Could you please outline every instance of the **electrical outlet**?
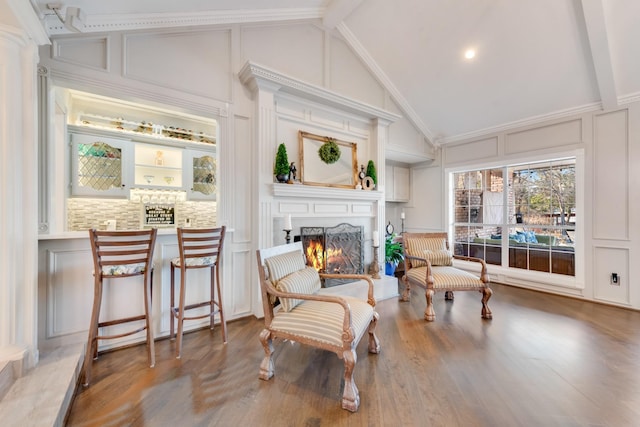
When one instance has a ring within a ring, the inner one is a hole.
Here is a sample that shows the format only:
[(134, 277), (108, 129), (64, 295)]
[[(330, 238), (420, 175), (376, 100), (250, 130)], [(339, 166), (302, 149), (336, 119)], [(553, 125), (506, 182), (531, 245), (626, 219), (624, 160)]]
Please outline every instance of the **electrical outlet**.
[(611, 273), (611, 275), (610, 280), (612, 285), (619, 285), (620, 278), (618, 274), (616, 273)]

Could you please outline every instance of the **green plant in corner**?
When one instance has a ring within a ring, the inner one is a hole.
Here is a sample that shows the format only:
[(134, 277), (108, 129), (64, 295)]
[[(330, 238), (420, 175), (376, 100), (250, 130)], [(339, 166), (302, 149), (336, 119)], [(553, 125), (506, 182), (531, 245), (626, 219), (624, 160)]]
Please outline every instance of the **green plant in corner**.
[(404, 260), (404, 253), (402, 245), (400, 242), (395, 240), (396, 236), (395, 233), (386, 236), (385, 247), (385, 262), (397, 266), (400, 262)]
[(377, 186), (377, 177), (376, 168), (374, 163), (373, 160), (369, 160), (367, 166), (366, 172), (366, 176), (367, 176), (371, 177), (375, 186)]
[(279, 182), (286, 182), (289, 177), (290, 167), (289, 163), (285, 144), (281, 143), (278, 147), (275, 160), (274, 170), (274, 174)]

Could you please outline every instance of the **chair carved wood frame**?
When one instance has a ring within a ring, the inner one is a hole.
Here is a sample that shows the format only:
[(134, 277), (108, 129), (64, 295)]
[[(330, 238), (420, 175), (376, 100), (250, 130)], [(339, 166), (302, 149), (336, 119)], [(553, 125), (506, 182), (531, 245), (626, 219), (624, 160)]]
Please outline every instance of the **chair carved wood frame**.
[[(445, 291), (445, 300), (454, 300), (454, 291), (478, 290), (482, 295), (482, 302), (481, 317), (485, 319), (492, 319), (492, 313), (488, 305), (488, 301), (492, 295), (492, 291), (489, 287), (489, 278), (485, 261), (479, 258), (449, 254), (449, 262), (432, 262), (434, 257), (416, 256), (421, 254), (416, 248), (423, 248), (426, 241), (435, 242), (449, 252), (449, 242), (447, 233), (440, 232), (438, 233), (403, 233), (403, 243), (405, 272), (402, 278), (405, 288), (401, 297), (401, 301), (409, 301), (411, 286), (415, 285), (424, 288), (427, 305), (424, 314), (425, 321), (434, 321), (436, 316), (433, 306), (433, 298), (436, 291)], [(480, 263), (481, 267), (480, 278), (465, 271), (452, 266), (452, 259), (456, 259)]]
[[(344, 360), (344, 386), (342, 398), (342, 408), (352, 412), (357, 411), (360, 403), (359, 392), (354, 380), (353, 373), (357, 359), (356, 348), (361, 338), (368, 332), (368, 352), (376, 354), (380, 352), (380, 344), (375, 332), (379, 315), (374, 309), (373, 282), (369, 275), (353, 274), (318, 274), (322, 278), (331, 278), (363, 280), (363, 286), (368, 286), (367, 301), (352, 297), (323, 294), (321, 290), (316, 293), (304, 293), (284, 292), (277, 289), (270, 272), (266, 262), (272, 257), (297, 252), (303, 265), (306, 261), (300, 242), (256, 251), (264, 313), (265, 328), (260, 334), (260, 340), (266, 354), (260, 366), (259, 379), (268, 380), (274, 375), (273, 353), (274, 353), (273, 339), (278, 338), (334, 352), (339, 358)], [(302, 301), (299, 305), (287, 312), (277, 305), (287, 297)]]

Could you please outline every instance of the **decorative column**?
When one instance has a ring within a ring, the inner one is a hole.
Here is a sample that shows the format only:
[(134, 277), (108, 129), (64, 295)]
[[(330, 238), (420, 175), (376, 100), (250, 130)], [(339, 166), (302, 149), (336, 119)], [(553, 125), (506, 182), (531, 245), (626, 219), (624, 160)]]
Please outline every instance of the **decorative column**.
[(21, 375), (36, 364), (38, 360), (37, 337), (37, 297), (38, 201), (37, 102), (37, 46), (20, 31), (9, 26), (0, 26), (0, 237), (0, 363), (4, 361), (13, 362), (14, 369)]

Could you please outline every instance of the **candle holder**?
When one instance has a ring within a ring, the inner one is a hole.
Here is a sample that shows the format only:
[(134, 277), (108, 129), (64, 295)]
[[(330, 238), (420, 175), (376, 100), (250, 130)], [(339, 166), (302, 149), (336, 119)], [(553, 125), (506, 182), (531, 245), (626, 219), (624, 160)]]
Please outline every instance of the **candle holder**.
[(288, 230), (284, 229), (283, 231), (286, 233), (285, 238), (286, 244), (289, 244), (291, 241), (291, 235), (290, 237), (291, 230)]
[(369, 273), (373, 279), (379, 279), (381, 278), (379, 274), (380, 268), (379, 269), (378, 258), (378, 250), (379, 246), (373, 246), (373, 261), (370, 266)]
[(401, 234), (404, 234), (405, 230), (404, 229), (404, 223), (405, 219), (403, 218), (401, 218)]

